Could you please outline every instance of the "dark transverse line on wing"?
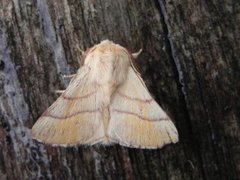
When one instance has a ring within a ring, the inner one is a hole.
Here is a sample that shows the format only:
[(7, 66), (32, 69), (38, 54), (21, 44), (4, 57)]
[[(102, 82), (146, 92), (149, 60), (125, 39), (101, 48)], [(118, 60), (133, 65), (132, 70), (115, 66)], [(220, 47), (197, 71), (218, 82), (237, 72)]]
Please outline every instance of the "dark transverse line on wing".
[(87, 94), (83, 96), (77, 97), (73, 97), (67, 96), (63, 94), (61, 97), (64, 99), (70, 100), (74, 100), (81, 99), (89, 97), (97, 92), (98, 91), (94, 91), (94, 92)]
[[(92, 110), (86, 110), (80, 111), (70, 115), (66, 116), (57, 116), (46, 113), (41, 116), (45, 117), (50, 117), (56, 119), (65, 119), (73, 117), (83, 113), (92, 113), (101, 112), (101, 110), (99, 109), (96, 109)], [(131, 112), (127, 111), (120, 110), (116, 109), (113, 109), (113, 112), (121, 113), (125, 114), (129, 114), (130, 115), (135, 116), (142, 120), (153, 122), (164, 120), (169, 120), (169, 118), (162, 118), (150, 119), (142, 116), (136, 113)]]
[(118, 95), (124, 98), (126, 98), (130, 100), (143, 102), (145, 103), (149, 103), (154, 100), (151, 98), (152, 99), (148, 99), (144, 100), (146, 99), (135, 98), (128, 96), (118, 91), (117, 90), (117, 94), (120, 94)]
[(131, 112), (122, 110), (114, 109), (113, 108), (113, 112), (121, 113), (125, 114), (129, 114), (137, 117), (143, 120), (153, 122), (154, 121), (169, 120), (169, 118), (165, 117), (167, 118), (158, 118), (150, 119), (142, 116), (136, 113)]
[[(149, 103), (153, 101), (152, 97), (151, 99), (146, 99), (134, 98), (126, 95), (118, 91), (117, 90), (117, 94), (123, 98), (125, 98), (133, 101), (137, 101), (147, 103)], [(94, 92), (84, 95), (85, 96), (73, 97), (67, 96), (63, 94), (61, 97), (64, 99), (69, 100), (75, 100), (87, 98), (95, 94), (96, 94), (97, 91), (94, 91)]]
[(91, 113), (100, 112), (100, 109), (94, 109), (92, 110), (87, 110), (79, 111), (70, 115), (64, 116), (57, 116), (46, 113), (41, 116), (46, 117), (50, 117), (56, 119), (65, 119), (73, 117), (79, 115), (77, 114), (87, 113)]

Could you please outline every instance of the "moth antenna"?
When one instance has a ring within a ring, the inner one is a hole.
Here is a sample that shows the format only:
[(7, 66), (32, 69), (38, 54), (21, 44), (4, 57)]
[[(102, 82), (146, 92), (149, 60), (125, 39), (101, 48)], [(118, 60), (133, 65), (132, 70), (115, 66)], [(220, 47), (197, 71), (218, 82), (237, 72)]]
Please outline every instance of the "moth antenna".
[(77, 45), (77, 50), (81, 52), (81, 55), (83, 55), (85, 51), (79, 47)]
[(64, 90), (55, 90), (55, 93), (60, 94), (64, 93), (66, 91)]
[(61, 77), (66, 78), (71, 78), (75, 76), (77, 74), (71, 74), (69, 75), (64, 75)]
[(142, 51), (142, 47), (138, 52), (134, 53), (132, 53), (132, 56), (135, 58), (133, 59), (137, 59), (137, 58), (140, 54)]

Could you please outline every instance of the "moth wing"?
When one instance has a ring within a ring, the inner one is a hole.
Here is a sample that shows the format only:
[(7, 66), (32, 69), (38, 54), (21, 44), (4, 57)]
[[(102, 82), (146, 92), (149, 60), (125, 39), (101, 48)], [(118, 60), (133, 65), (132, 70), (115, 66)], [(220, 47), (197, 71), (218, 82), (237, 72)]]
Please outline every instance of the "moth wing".
[(131, 67), (129, 67), (127, 78), (123, 84), (119, 87), (113, 95), (110, 107), (110, 120), (108, 130), (108, 135), (112, 141), (128, 147), (153, 148), (159, 148), (166, 144), (173, 142), (175, 144), (178, 140), (178, 133), (176, 128), (173, 123), (168, 116), (156, 102), (152, 98), (139, 74)]
[(89, 69), (83, 66), (78, 72), (76, 76), (72, 79), (68, 87), (62, 95), (47, 109), (37, 121), (34, 125), (32, 129), (32, 134), (33, 138), (37, 140), (48, 144), (63, 145), (88, 144), (94, 144), (102, 141), (105, 136), (101, 119), (100, 106), (101, 106), (100, 102), (101, 94), (93, 83), (89, 82)]

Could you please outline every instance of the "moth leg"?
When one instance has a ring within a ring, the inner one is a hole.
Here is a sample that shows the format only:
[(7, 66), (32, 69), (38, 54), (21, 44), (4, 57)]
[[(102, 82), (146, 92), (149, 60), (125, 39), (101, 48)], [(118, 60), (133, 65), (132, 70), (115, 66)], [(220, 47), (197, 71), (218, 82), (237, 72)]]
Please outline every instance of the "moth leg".
[(132, 55), (135, 59), (139, 56), (142, 51), (142, 50), (141, 48), (138, 52), (134, 53), (132, 53)]
[(71, 78), (75, 76), (77, 74), (71, 74), (69, 75), (64, 75), (61, 77), (66, 78)]
[(64, 90), (55, 90), (55, 93), (60, 94), (64, 93), (66, 91)]

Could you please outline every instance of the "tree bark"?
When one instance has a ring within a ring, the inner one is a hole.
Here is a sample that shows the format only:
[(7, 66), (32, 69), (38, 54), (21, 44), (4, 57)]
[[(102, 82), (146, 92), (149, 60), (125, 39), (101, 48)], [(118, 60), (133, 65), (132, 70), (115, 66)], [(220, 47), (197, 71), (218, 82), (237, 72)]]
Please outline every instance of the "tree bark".
[[(119, 0), (115, 1), (105, 0), (98, 1), (94, 0), (39, 0), (35, 1), (27, 0), (0, 0), (0, 179), (154, 179), (238, 179), (240, 175), (240, 100), (240, 85), (239, 81), (240, 73), (240, 2), (235, 0), (216, 1), (158, 0)], [(71, 148), (50, 147), (39, 143), (31, 139), (31, 127), (44, 110), (53, 103), (57, 96), (53, 91), (66, 88), (68, 81), (63, 79), (61, 75), (74, 73), (79, 67), (80, 49), (86, 49), (105, 39), (110, 39), (134, 52), (143, 47), (143, 52), (139, 57), (137, 63), (142, 71), (142, 75), (150, 91), (160, 105), (172, 116), (180, 135), (180, 143), (168, 145), (161, 149), (151, 150), (131, 149), (117, 145), (105, 147), (101, 146), (79, 146)]]

